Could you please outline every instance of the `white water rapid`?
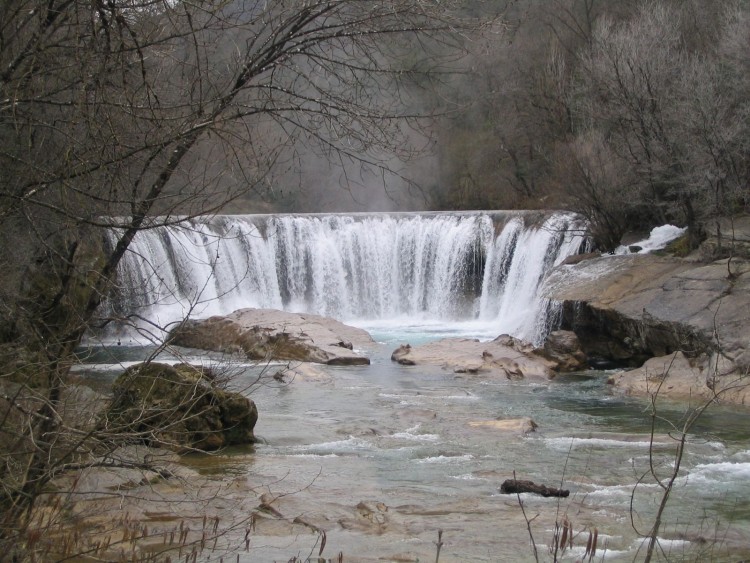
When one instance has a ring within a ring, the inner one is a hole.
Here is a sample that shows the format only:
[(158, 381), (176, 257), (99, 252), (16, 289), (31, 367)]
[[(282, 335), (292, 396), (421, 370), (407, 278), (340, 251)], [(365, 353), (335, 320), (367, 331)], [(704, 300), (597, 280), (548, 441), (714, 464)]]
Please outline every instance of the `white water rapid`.
[(550, 268), (580, 249), (582, 241), (576, 216), (564, 214), (465, 212), (461, 213), (318, 215), (266, 215), (222, 216), (190, 221), (180, 227), (158, 228), (138, 233), (119, 270), (119, 289), (111, 305), (120, 314), (136, 314), (163, 328), (184, 318), (226, 314), (243, 307), (273, 308), (326, 315), (354, 324), (373, 322), (482, 322), (490, 335), (505, 333), (538, 342), (548, 328), (548, 305), (539, 295), (540, 285)]

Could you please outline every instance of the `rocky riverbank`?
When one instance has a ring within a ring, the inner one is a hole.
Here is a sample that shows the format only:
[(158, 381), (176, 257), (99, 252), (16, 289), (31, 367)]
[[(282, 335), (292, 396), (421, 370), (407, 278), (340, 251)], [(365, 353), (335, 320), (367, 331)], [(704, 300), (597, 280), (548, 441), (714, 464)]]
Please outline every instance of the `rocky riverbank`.
[(562, 327), (576, 332), (584, 350), (592, 359), (637, 368), (611, 377), (611, 382), (628, 393), (651, 393), (668, 374), (670, 380), (660, 387), (660, 393), (674, 397), (709, 396), (721, 390), (721, 399), (742, 404), (750, 402), (743, 380), (750, 370), (750, 262), (741, 258), (724, 259), (706, 263), (693, 256), (687, 259), (649, 254), (620, 256), (601, 256), (558, 267), (547, 282), (546, 296), (562, 304)]

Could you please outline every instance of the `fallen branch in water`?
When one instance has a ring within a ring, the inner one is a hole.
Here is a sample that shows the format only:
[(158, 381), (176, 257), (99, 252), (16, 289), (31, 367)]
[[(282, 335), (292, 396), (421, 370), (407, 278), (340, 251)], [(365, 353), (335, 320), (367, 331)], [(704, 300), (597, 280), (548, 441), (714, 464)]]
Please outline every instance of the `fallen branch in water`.
[(569, 490), (560, 489), (537, 484), (529, 480), (524, 480), (508, 479), (501, 484), (500, 491), (503, 494), (508, 494), (531, 493), (540, 495), (544, 497), (569, 497)]

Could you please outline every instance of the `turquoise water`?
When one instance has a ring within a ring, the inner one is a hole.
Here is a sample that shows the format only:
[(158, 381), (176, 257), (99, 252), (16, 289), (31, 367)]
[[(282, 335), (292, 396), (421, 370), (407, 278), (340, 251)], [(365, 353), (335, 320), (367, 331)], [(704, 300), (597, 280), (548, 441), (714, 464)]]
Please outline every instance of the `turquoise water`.
[[(528, 530), (517, 497), (499, 494), (500, 483), (513, 476), (571, 490), (568, 499), (520, 495), (542, 560), (548, 560), (554, 524), (568, 517), (578, 534), (569, 561), (582, 557), (589, 529), (597, 528), (600, 540), (597, 559), (630, 561), (642, 558), (641, 542), (633, 524), (642, 532), (649, 530), (661, 490), (648, 473), (650, 451), (659, 476), (669, 475), (676, 443), (669, 431), (680, 424), (688, 405), (672, 402), (659, 405), (660, 420), (652, 445), (647, 401), (615, 395), (606, 383), (608, 373), (596, 372), (562, 376), (547, 383), (512, 382), (482, 375), (455, 374), (435, 367), (401, 366), (389, 360), (396, 345), (418, 333), (374, 333), (380, 343), (371, 351), (372, 365), (355, 367), (318, 367), (317, 376), (279, 382), (269, 377), (279, 368), (235, 367), (233, 385), (252, 396), (261, 414), (255, 432), (263, 440), (253, 448), (236, 448), (211, 457), (211, 475), (281, 499), (275, 506), (289, 519), (298, 516), (326, 531), (328, 558), (342, 551), (345, 561), (434, 561), (438, 529), (443, 531), (440, 561), (533, 561)], [(750, 412), (719, 406), (706, 413), (692, 431), (661, 532), (662, 559), (731, 561), (747, 556), (750, 533)], [(309, 533), (284, 534), (259, 526), (250, 551), (239, 554), (243, 561), (284, 561), (313, 549), (317, 536)], [(538, 425), (536, 432), (526, 434), (473, 426), (477, 422), (530, 416)], [(105, 356), (92, 356), (89, 376), (104, 383), (111, 375)], [(247, 513), (258, 505), (256, 496), (232, 495), (232, 513)], [(133, 361), (143, 350), (120, 348), (113, 351), (120, 360)], [(208, 361), (186, 350), (186, 359)], [(422, 333), (420, 340), (435, 338), (433, 333)]]

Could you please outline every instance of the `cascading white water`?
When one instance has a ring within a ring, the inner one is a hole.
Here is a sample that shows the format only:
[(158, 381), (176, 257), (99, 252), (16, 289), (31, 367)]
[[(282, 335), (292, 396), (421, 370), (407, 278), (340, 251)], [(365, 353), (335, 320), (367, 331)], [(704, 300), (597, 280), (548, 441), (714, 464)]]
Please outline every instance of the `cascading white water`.
[(228, 313), (243, 307), (275, 308), (330, 316), (346, 321), (403, 318), (453, 322), (477, 319), (492, 325), (497, 334), (506, 333), (537, 342), (546, 330), (547, 305), (539, 296), (540, 285), (550, 268), (581, 247), (582, 237), (572, 228), (579, 220), (570, 214), (552, 214), (528, 227), (523, 213), (473, 213), (274, 216), (221, 216), (176, 227), (160, 228), (138, 233), (123, 261), (119, 272), (121, 287), (112, 305), (121, 313), (135, 313), (162, 327), (188, 316), (199, 317)]
[(483, 289), (480, 300), (480, 319), (496, 319), (502, 324), (503, 332), (533, 341), (539, 341), (545, 334), (547, 328), (549, 301), (541, 297), (540, 290), (543, 281), (549, 270), (580, 249), (583, 241), (579, 233), (570, 232), (572, 218), (568, 215), (553, 215), (537, 228), (524, 228), (523, 221), (517, 218), (510, 221), (492, 244), (494, 248), (489, 252), (483, 280)]

